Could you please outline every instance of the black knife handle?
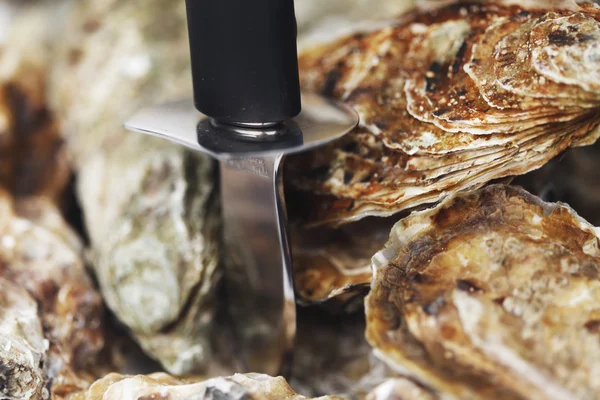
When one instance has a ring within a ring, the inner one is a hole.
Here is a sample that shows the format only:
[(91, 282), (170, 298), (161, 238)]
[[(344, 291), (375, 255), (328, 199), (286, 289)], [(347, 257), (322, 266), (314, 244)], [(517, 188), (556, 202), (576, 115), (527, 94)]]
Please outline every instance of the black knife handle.
[(296, 25), (293, 0), (186, 0), (191, 52), (195, 105), (200, 112), (221, 122), (250, 124), (254, 123), (277, 122), (295, 117), (301, 110), (296, 41)]

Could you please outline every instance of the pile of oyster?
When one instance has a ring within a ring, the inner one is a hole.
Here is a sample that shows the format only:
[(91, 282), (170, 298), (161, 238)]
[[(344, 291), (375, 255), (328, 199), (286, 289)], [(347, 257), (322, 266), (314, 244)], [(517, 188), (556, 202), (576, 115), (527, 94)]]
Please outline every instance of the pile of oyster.
[(222, 281), (220, 209), (216, 167), (209, 159), (169, 143), (124, 131), (121, 123), (142, 106), (192, 95), (184, 2), (161, 0), (64, 0), (0, 3), (0, 203), (0, 399), (298, 399), (535, 399), (595, 399), (600, 397), (600, 231), (599, 224), (600, 114), (600, 6), (588, 1), (398, 0), (296, 0), (299, 18), (301, 83), (304, 88), (347, 102), (360, 114), (360, 126), (342, 139), (315, 151), (285, 160), (285, 190), (291, 222), (298, 312), (298, 337), (289, 380), (254, 373), (237, 374)]
[[(593, 143), (599, 134), (600, 74), (598, 67), (598, 48), (593, 43), (600, 39), (600, 29), (594, 15), (578, 12), (523, 10), (495, 5), (451, 5), (432, 12), (407, 15), (395, 25), (369, 33), (361, 33), (306, 52), (300, 59), (304, 87), (344, 100), (358, 110), (362, 126), (343, 141), (320, 152), (292, 161), (291, 185), (314, 195), (318, 203), (308, 210), (309, 221), (315, 223), (342, 223), (371, 215), (386, 216), (408, 208), (437, 201), (458, 190), (477, 187), (493, 179), (524, 173), (540, 167), (566, 148)], [(310, 170), (300, 172), (307, 164)]]
[[(352, 105), (361, 117), (360, 127), (340, 141), (318, 151), (291, 158), (287, 165), (288, 195), (293, 216), (305, 227), (348, 224), (369, 216), (385, 217), (438, 201), (457, 191), (481, 187), (491, 180), (527, 173), (540, 167), (568, 148), (593, 144), (600, 134), (600, 119), (599, 14), (596, 6), (583, 4), (574, 10), (524, 8), (490, 2), (481, 4), (452, 4), (432, 10), (410, 12), (387, 27), (355, 34), (305, 51), (300, 58), (303, 88), (338, 98)], [(354, 257), (349, 261), (322, 257), (332, 248), (328, 245), (309, 248), (313, 258), (300, 260), (300, 283), (306, 282), (305, 298), (313, 302), (334, 296), (345, 286), (349, 292), (370, 281), (370, 274), (361, 272), (370, 264)], [(304, 264), (317, 264), (315, 278), (340, 281), (341, 285), (318, 288), (304, 273)], [(364, 248), (368, 259), (371, 247), (386, 243), (371, 233)], [(353, 227), (343, 229), (347, 236), (364, 236), (365, 226)], [(303, 255), (308, 247), (301, 242), (296, 253)], [(300, 230), (298, 237), (314, 237), (313, 233)]]

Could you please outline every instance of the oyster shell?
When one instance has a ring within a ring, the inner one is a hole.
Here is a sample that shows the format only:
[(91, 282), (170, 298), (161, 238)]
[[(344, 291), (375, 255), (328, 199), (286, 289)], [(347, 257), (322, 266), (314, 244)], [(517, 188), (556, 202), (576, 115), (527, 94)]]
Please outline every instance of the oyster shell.
[[(163, 373), (157, 373), (146, 376), (141, 375), (133, 376), (127, 376), (116, 374), (110, 374), (93, 384), (87, 392), (71, 396), (68, 400), (90, 400), (103, 398), (112, 400), (159, 399), (183, 399), (192, 398), (196, 399), (249, 400), (277, 399), (288, 400), (308, 400), (307, 397), (297, 394), (293, 390), (282, 377), (272, 377), (260, 374), (238, 374), (228, 377), (220, 377), (202, 381), (186, 381), (180, 380)], [(318, 397), (318, 400), (335, 400), (336, 398), (329, 396)]]
[(452, 196), (433, 209), (415, 213), (398, 223), (392, 230), (389, 244), (373, 258), (374, 275), (372, 289), (366, 300), (367, 338), (374, 347), (377, 355), (398, 372), (414, 378), (427, 387), (449, 398), (484, 398), (595, 399), (600, 393), (600, 342), (598, 338), (598, 302), (600, 298), (600, 273), (599, 230), (583, 220), (566, 205), (545, 203), (522, 189), (501, 185), (493, 185), (482, 189)]
[(328, 41), (343, 34), (348, 34), (359, 29), (380, 24), (381, 19), (400, 14), (414, 8), (418, 3), (421, 7), (427, 1), (405, 0), (331, 0), (325, 2), (318, 0), (299, 0), (294, 2), (298, 29), (298, 44), (300, 49), (311, 46), (318, 42)]
[[(584, 68), (593, 68), (600, 27), (597, 6), (570, 4), (570, 9), (533, 7), (529, 9), (485, 2), (449, 4), (428, 12), (414, 11), (383, 28), (357, 34), (305, 51), (300, 58), (302, 84), (305, 89), (318, 91), (341, 99), (354, 107), (361, 117), (361, 127), (348, 137), (328, 147), (309, 154), (291, 157), (288, 161), (288, 186), (304, 193), (309, 200), (296, 214), (310, 217), (310, 225), (348, 223), (370, 215), (385, 216), (423, 204), (436, 202), (457, 191), (481, 186), (492, 179), (525, 173), (540, 167), (565, 149), (593, 143), (598, 137), (600, 93), (587, 79), (593, 80), (594, 73)], [(562, 71), (563, 77), (556, 76), (556, 69), (536, 67), (538, 58), (550, 51), (559, 62), (570, 60), (581, 67)], [(550, 38), (553, 31), (569, 30), (565, 46)], [(569, 77), (587, 74), (582, 83), (575, 85)], [(295, 166), (306, 164), (312, 167), (308, 174)]]
[(0, 363), (2, 371), (0, 389), (3, 398), (20, 399), (36, 399), (47, 398), (50, 394), (59, 397), (76, 390), (85, 389), (98, 373), (111, 366), (110, 360), (105, 352), (104, 307), (101, 298), (86, 273), (82, 256), (83, 247), (78, 238), (65, 223), (56, 207), (47, 199), (21, 200), (16, 206), (19, 216), (15, 213), (11, 199), (3, 192), (0, 197), (0, 276), (3, 298), (0, 334)]
[(390, 229), (398, 218), (386, 218), (374, 220), (368, 219), (336, 229), (305, 230), (301, 228), (294, 229), (292, 236), (292, 250), (294, 266), (294, 281), (299, 302), (303, 304), (320, 303), (336, 297), (346, 308), (351, 307), (354, 299), (362, 305), (362, 294), (367, 293), (372, 275), (370, 260), (373, 254), (383, 247), (387, 240)]
[(67, 13), (65, 27), (56, 45), (50, 89), (52, 103), (64, 128), (69, 152), (78, 174), (77, 191), (85, 216), (85, 224), (91, 240), (93, 262), (104, 299), (115, 314), (130, 330), (146, 352), (173, 374), (185, 374), (204, 369), (211, 356), (209, 340), (214, 318), (214, 299), (220, 276), (218, 267), (220, 212), (215, 192), (214, 165), (209, 158), (164, 141), (125, 131), (121, 124), (143, 105), (191, 95), (189, 51), (184, 2), (174, 3), (164, 0), (115, 2), (111, 0), (72, 1)]
[[(517, 7), (506, 1), (477, 2), (428, 2), (426, 11), (419, 9), (398, 18), (395, 22), (306, 49), (300, 56), (301, 79), (304, 89), (319, 91), (345, 101), (356, 109), (361, 118), (360, 127), (337, 142), (313, 152), (289, 157), (286, 161), (286, 188), (290, 217), (300, 225), (307, 224), (295, 234), (301, 237), (294, 247), (297, 291), (304, 302), (316, 302), (342, 295), (341, 301), (365, 288), (370, 278), (368, 274), (348, 274), (365, 266), (342, 256), (354, 245), (321, 225), (342, 226), (346, 232), (363, 232), (369, 221), (354, 229), (353, 223), (367, 216), (388, 216), (436, 202), (457, 191), (481, 187), (490, 180), (527, 173), (542, 166), (567, 148), (593, 144), (600, 133), (600, 92), (591, 85), (575, 85), (566, 78), (577, 73), (593, 76), (594, 72), (572, 68), (564, 71), (565, 80), (536, 70), (536, 57), (547, 50), (555, 57), (566, 57), (592, 68), (600, 28), (598, 6), (571, 2), (531, 2)], [(564, 30), (568, 39), (558, 38)], [(310, 243), (304, 237), (319, 238)]]

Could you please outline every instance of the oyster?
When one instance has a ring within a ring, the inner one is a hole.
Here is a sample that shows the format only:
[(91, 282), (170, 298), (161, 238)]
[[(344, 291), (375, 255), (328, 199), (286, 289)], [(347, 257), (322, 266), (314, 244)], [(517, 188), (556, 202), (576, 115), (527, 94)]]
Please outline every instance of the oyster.
[(105, 350), (104, 311), (102, 300), (85, 271), (82, 255), (83, 247), (76, 235), (66, 225), (59, 212), (49, 199), (33, 199), (20, 201), (14, 208), (11, 200), (4, 192), (0, 197), (0, 276), (3, 298), (0, 334), (0, 363), (3, 367), (0, 376), (0, 390), (3, 398), (20, 399), (39, 399), (50, 394), (61, 397), (75, 390), (85, 389), (98, 373), (112, 365)]
[(56, 121), (47, 105), (45, 93), (50, 53), (47, 40), (51, 37), (46, 20), (49, 10), (48, 5), (37, 4), (24, 6), (13, 5), (12, 12), (14, 19), (5, 25), (5, 42), (1, 44), (0, 94), (0, 275), (2, 298), (0, 325), (0, 397), (11, 399), (40, 399), (52, 396), (58, 398), (70, 392), (83, 389), (107, 368), (114, 368), (114, 363), (106, 345), (103, 301), (87, 274), (83, 259), (83, 244), (64, 220), (57, 206), (64, 206), (70, 173), (63, 141)]
[[(481, 186), (492, 179), (525, 173), (540, 167), (565, 149), (593, 143), (598, 137), (600, 93), (592, 82), (597, 71), (596, 50), (600, 42), (597, 6), (586, 5), (574, 10), (525, 8), (485, 2), (481, 4), (456, 3), (444, 6), (429, 12), (416, 11), (383, 28), (357, 34), (306, 51), (300, 56), (301, 78), (303, 88), (331, 95), (353, 106), (361, 116), (361, 127), (339, 142), (310, 154), (291, 157), (288, 163), (288, 187), (305, 193), (309, 200), (297, 214), (310, 216), (310, 225), (347, 223), (370, 215), (385, 216), (423, 204), (436, 202), (457, 191)], [(560, 66), (538, 65), (549, 53)], [(300, 173), (296, 165), (311, 165), (310, 173)], [(576, 85), (572, 78), (578, 74), (585, 77)], [(582, 66), (560, 69), (569, 62)]]
[(63, 126), (69, 153), (78, 174), (77, 191), (85, 217), (85, 224), (91, 240), (93, 265), (105, 300), (118, 319), (128, 327), (146, 352), (173, 374), (185, 374), (204, 369), (211, 356), (209, 337), (213, 326), (214, 300), (220, 276), (218, 267), (220, 212), (215, 192), (214, 165), (209, 158), (159, 140), (125, 131), (121, 124), (139, 108), (152, 103), (191, 95), (189, 52), (184, 2), (174, 3), (164, 0), (115, 2), (111, 0), (86, 0), (71, 3), (66, 13), (65, 28), (55, 46), (56, 60), (53, 64), (50, 91), (53, 106)]
[[(192, 398), (196, 399), (249, 400), (277, 399), (288, 400), (308, 400), (308, 398), (296, 393), (292, 389), (282, 377), (272, 377), (260, 374), (238, 374), (228, 377), (221, 377), (197, 382), (180, 380), (163, 373), (156, 373), (146, 376), (125, 376), (117, 374), (110, 374), (93, 384), (88, 391), (71, 396), (68, 400), (90, 400), (103, 398), (112, 400), (159, 399), (183, 399)], [(319, 397), (319, 400), (336, 400), (330, 396)]]
[[(396, 216), (402, 212), (436, 202), (457, 191), (481, 187), (491, 180), (527, 173), (544, 165), (567, 148), (593, 144), (600, 134), (600, 92), (591, 84), (574, 84), (567, 77), (578, 73), (593, 77), (598, 65), (595, 50), (600, 43), (599, 7), (590, 4), (533, 2), (520, 6), (491, 2), (447, 2), (428, 2), (426, 11), (417, 10), (400, 17), (393, 23), (306, 49), (300, 56), (301, 80), (304, 88), (336, 97), (353, 106), (361, 117), (360, 127), (335, 143), (310, 153), (292, 156), (286, 160), (286, 190), (290, 216), (299, 226), (294, 250), (296, 285), (299, 296), (305, 302), (316, 302), (342, 295), (341, 301), (364, 290), (370, 278), (356, 261), (368, 257), (367, 250), (376, 240), (364, 242), (365, 253), (351, 259), (344, 255), (357, 252), (348, 236), (361, 240), (369, 219), (354, 229), (355, 222), (368, 216)], [(537, 59), (548, 53), (583, 65), (581, 70), (565, 69), (565, 79), (559, 79), (537, 65)], [(322, 225), (343, 226), (341, 235)]]
[(397, 224), (392, 230), (389, 243), (373, 259), (374, 275), (372, 289), (366, 300), (367, 338), (374, 347), (377, 355), (398, 372), (414, 378), (426, 387), (449, 398), (483, 398), (596, 399), (600, 393), (600, 343), (598, 339), (600, 287), (600, 271), (599, 230), (583, 220), (567, 206), (544, 202), (520, 188), (501, 185), (492, 186), (450, 197), (433, 209), (414, 213)]
[(593, 145), (569, 150), (562, 156), (553, 160), (540, 169), (518, 178), (515, 183), (522, 186), (532, 193), (547, 201), (559, 201), (567, 203), (580, 215), (595, 226), (600, 226), (600, 211), (597, 206), (600, 202), (600, 142)]

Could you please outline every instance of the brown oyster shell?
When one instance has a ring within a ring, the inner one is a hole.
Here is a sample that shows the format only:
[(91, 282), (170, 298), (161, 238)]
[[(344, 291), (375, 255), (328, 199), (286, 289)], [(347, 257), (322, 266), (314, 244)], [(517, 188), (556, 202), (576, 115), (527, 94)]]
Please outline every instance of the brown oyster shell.
[[(193, 399), (252, 400), (308, 400), (308, 398), (294, 392), (283, 377), (272, 377), (265, 375), (252, 373), (248, 374), (238, 374), (228, 377), (221, 377), (204, 380), (187, 381), (178, 379), (163, 373), (157, 373), (146, 376), (142, 375), (130, 376), (113, 373), (95, 382), (88, 391), (71, 396), (68, 400), (94, 400), (99, 399), (124, 400), (151, 399)], [(314, 400), (333, 400), (340, 399), (331, 396), (324, 396)]]
[(478, 43), (474, 45), (470, 61), (464, 68), (478, 86), (481, 94), (493, 106), (500, 109), (515, 107), (528, 108), (537, 108), (546, 106), (571, 106), (575, 98), (579, 107), (595, 107), (599, 94), (581, 90), (579, 87), (552, 81), (539, 74), (535, 69), (532, 60), (534, 54), (527, 49), (530, 40), (536, 40), (530, 33), (533, 28), (537, 28), (541, 24), (552, 24), (555, 19), (560, 17), (562, 13), (549, 13), (541, 18), (544, 14), (539, 11), (520, 13), (509, 18), (500, 18), (496, 23), (489, 27)]
[(583, 220), (566, 205), (545, 203), (522, 189), (501, 185), (493, 185), (483, 189), (453, 196), (431, 210), (416, 212), (396, 225), (385, 248), (373, 257), (374, 275), (372, 289), (366, 300), (367, 338), (374, 347), (377, 355), (398, 372), (413, 377), (426, 386), (451, 398), (485, 398), (594, 399), (599, 395), (600, 347), (597, 327), (600, 316), (597, 305), (600, 298), (600, 273), (599, 230)]
[[(595, 53), (584, 53), (576, 38), (583, 37), (592, 50), (598, 43), (597, 7), (564, 3), (564, 7), (532, 2), (528, 3), (529, 9), (491, 2), (449, 4), (427, 12), (415, 11), (382, 28), (360, 33), (306, 51), (300, 56), (301, 80), (304, 88), (334, 96), (353, 106), (361, 117), (360, 128), (337, 143), (309, 154), (291, 157), (288, 161), (288, 187), (306, 194), (304, 205), (290, 214), (309, 218), (309, 226), (351, 222), (370, 215), (385, 216), (414, 207), (438, 201), (457, 191), (478, 187), (493, 179), (525, 173), (540, 167), (565, 149), (593, 143), (598, 137), (600, 94), (593, 86), (577, 85), (536, 69), (536, 54), (554, 48), (541, 32), (571, 28), (572, 43), (561, 54), (573, 61), (580, 57), (586, 68), (592, 68)], [(584, 74), (591, 71), (574, 69), (566, 75)], [(509, 62), (513, 52), (519, 52), (518, 62)], [(296, 166), (307, 164), (313, 167), (307, 172)], [(582, 22), (568, 25), (564, 18)]]

